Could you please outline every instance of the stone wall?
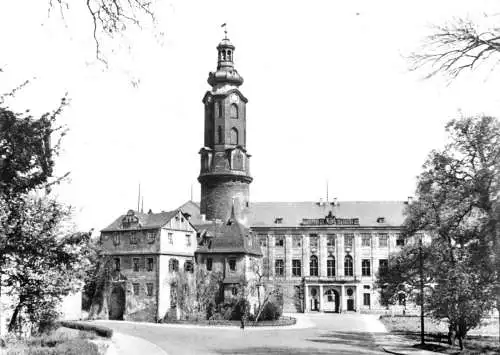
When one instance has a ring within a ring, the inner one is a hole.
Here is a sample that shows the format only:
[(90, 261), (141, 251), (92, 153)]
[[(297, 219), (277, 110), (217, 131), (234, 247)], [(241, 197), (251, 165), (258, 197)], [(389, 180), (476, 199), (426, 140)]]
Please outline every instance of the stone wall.
[(236, 181), (230, 181), (210, 183), (207, 182), (202, 184), (201, 197), (201, 214), (205, 214), (207, 220), (219, 219), (224, 221), (230, 218), (233, 198), (234, 200), (235, 212), (238, 219), (242, 217), (241, 211), (246, 207), (249, 200), (249, 184), (245, 182), (234, 180)]

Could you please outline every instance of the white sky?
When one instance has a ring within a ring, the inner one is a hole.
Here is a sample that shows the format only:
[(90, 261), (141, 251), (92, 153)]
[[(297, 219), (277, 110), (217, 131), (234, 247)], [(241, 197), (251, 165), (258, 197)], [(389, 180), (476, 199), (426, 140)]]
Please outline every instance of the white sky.
[[(140, 180), (144, 198), (144, 209), (156, 211), (173, 209), (189, 199), (192, 184), (196, 201), (200, 199), (198, 150), (203, 146), (203, 107), (201, 99), (210, 87), (206, 82), (209, 71), (215, 70), (217, 56), (216, 47), (224, 34), (219, 25), (227, 21), (229, 37), (236, 47), (235, 66), (246, 81), (240, 88), (249, 101), (247, 108), (248, 150), (252, 154), (251, 171), (254, 178), (250, 191), (252, 201), (313, 201), (326, 196), (326, 182), (328, 178), (330, 196), (343, 200), (404, 200), (415, 191), (415, 180), (429, 151), (443, 144), (444, 124), (461, 110), (466, 114), (483, 113), (500, 116), (499, 71), (471, 73), (448, 85), (444, 79), (421, 80), (423, 73), (410, 73), (404, 56), (417, 49), (432, 24), (439, 24), (457, 15), (482, 20), (483, 14), (500, 12), (500, 3), (493, 1), (239, 1), (158, 1), (158, 28), (127, 32), (125, 38), (108, 46), (109, 69), (95, 61), (90, 22), (82, 1), (72, 4), (63, 21), (56, 11), (47, 17), (47, 0), (3, 0), (0, 5), (0, 65), (5, 71), (0, 77), (0, 93), (27, 79), (37, 77), (9, 104), (19, 111), (29, 108), (35, 113), (53, 109), (67, 90), (71, 103), (59, 120), (71, 130), (62, 143), (64, 150), (57, 162), (58, 173), (71, 172), (71, 180), (59, 188), (59, 197), (74, 207), (78, 227), (102, 229), (126, 210), (137, 206), (137, 188)], [(138, 80), (140, 84), (135, 88), (130, 82)]]

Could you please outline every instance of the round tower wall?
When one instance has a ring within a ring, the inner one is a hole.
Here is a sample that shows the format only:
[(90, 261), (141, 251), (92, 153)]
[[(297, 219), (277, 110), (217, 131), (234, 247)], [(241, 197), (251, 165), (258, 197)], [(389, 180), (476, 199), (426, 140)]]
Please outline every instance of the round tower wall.
[(219, 219), (226, 221), (230, 216), (234, 199), (235, 212), (236, 218), (241, 218), (241, 211), (247, 207), (249, 202), (249, 184), (246, 182), (235, 180), (225, 181), (208, 182), (202, 183), (201, 190), (201, 203), (200, 210), (201, 214), (205, 214), (207, 220)]

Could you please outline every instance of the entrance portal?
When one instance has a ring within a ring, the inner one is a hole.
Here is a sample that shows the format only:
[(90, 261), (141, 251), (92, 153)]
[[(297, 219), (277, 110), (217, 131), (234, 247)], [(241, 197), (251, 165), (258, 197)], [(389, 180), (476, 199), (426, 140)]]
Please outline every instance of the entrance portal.
[(339, 306), (340, 304), (339, 299), (339, 295), (337, 291), (333, 289), (330, 289), (325, 292), (324, 297), (324, 311), (329, 312), (339, 312)]
[(310, 307), (311, 311), (319, 311), (319, 304), (318, 293), (316, 288), (312, 288), (310, 289), (311, 301), (311, 305)]
[(122, 285), (115, 285), (111, 293), (109, 305), (109, 312), (108, 316), (110, 320), (123, 320), (123, 316), (125, 309), (125, 292)]

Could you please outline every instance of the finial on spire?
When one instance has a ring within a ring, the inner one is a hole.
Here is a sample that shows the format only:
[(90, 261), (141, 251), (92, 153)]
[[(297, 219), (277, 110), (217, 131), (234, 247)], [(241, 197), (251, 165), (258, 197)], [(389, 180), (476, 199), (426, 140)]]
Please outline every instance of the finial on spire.
[(227, 25), (228, 24), (224, 23), (220, 26), (224, 28), (224, 30), (225, 38), (223, 39), (228, 39), (227, 36)]

